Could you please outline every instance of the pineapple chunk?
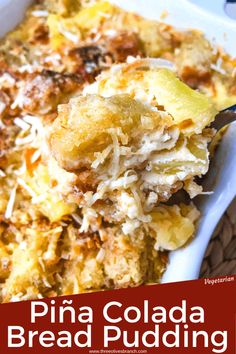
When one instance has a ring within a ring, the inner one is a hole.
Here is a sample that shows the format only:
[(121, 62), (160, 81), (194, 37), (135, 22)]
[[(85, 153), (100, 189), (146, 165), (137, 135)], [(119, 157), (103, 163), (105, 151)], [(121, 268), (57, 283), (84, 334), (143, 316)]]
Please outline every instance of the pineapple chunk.
[(39, 289), (38, 289), (41, 284), (42, 274), (42, 268), (38, 261), (38, 257), (36, 251), (31, 249), (25, 250), (18, 248), (14, 252), (12, 258), (12, 270), (5, 284), (5, 293), (3, 298), (3, 302), (8, 302), (15, 298), (14, 297), (21, 293), (30, 292), (34, 294), (33, 298), (39, 294)]
[(50, 14), (47, 20), (47, 24), (49, 28), (49, 32), (51, 45), (54, 50), (58, 50), (63, 49), (64, 46), (74, 46), (75, 41), (79, 43), (81, 36), (80, 30), (77, 24), (74, 19), (74, 17), (70, 18), (65, 18), (57, 14)]
[(207, 97), (193, 90), (178, 79), (173, 72), (167, 69), (157, 70), (155, 75), (150, 77), (150, 85), (154, 87), (153, 91), (158, 103), (163, 106), (164, 106), (165, 110), (173, 116), (175, 122), (184, 130), (186, 134), (197, 133), (201, 133), (204, 128), (213, 121), (217, 113)]
[(83, 9), (76, 14), (68, 17), (65, 17), (59, 14), (50, 14), (47, 20), (47, 24), (49, 28), (49, 34), (52, 48), (55, 50), (63, 49), (63, 46), (67, 46), (74, 45), (75, 40), (78, 44), (80, 40), (87, 31), (100, 26), (104, 20), (106, 20), (108, 16), (110, 17), (116, 12), (118, 8), (117, 8), (106, 1), (100, 1), (91, 6)]
[(121, 11), (118, 8), (107, 1), (98, 1), (93, 5), (85, 8), (80, 11), (74, 18), (74, 20), (81, 29), (86, 30), (90, 30), (94, 28), (98, 28), (102, 23), (102, 22), (108, 18), (112, 19), (111, 18), (117, 11)]
[(60, 226), (55, 228), (51, 227), (48, 231), (44, 226), (40, 227), (38, 224), (36, 229), (35, 225), (31, 225), (31, 228), (26, 228), (24, 233), (25, 241), (22, 245), (22, 247), (16, 247), (13, 251), (11, 259), (11, 272), (5, 283), (5, 291), (3, 299), (4, 302), (8, 302), (20, 294), (25, 295), (29, 298), (36, 298), (41, 292), (41, 294), (49, 288), (54, 285), (55, 281), (54, 275), (55, 271), (54, 265), (58, 262), (59, 258), (57, 253), (58, 251), (58, 241), (63, 230)]
[(63, 46), (65, 44), (66, 40), (59, 30), (59, 21), (61, 20), (60, 16), (55, 14), (50, 14), (52, 15), (49, 15), (47, 20), (47, 24), (49, 28), (50, 38), (51, 45), (54, 50), (56, 50)]
[[(58, 183), (56, 179), (52, 179), (49, 173), (48, 167), (41, 164), (33, 171), (32, 175), (28, 174), (25, 175), (24, 180), (26, 184), (32, 192), (33, 202), (38, 206), (43, 215), (49, 218), (50, 221), (53, 222), (59, 221), (65, 215), (71, 214), (75, 209), (75, 205), (70, 203), (65, 202), (62, 197), (60, 192), (60, 188), (57, 189), (54, 185)], [(64, 171), (64, 176), (65, 178), (66, 171)]]
[(129, 93), (132, 97), (147, 101), (156, 106), (163, 106), (165, 110), (172, 115), (174, 121), (186, 135), (199, 134), (208, 125), (213, 121), (217, 113), (211, 101), (204, 95), (192, 89), (178, 79), (173, 71), (165, 68), (150, 67), (148, 60), (135, 61), (131, 64), (125, 64), (115, 71), (114, 69), (101, 75), (98, 80), (97, 85), (92, 85), (86, 92), (101, 94), (100, 95), (105, 97), (120, 93)]
[(171, 206), (162, 205), (158, 207), (151, 213), (152, 219), (150, 226), (151, 230), (154, 231), (154, 237), (156, 241), (154, 248), (158, 250), (161, 249), (170, 250), (174, 250), (179, 248), (183, 246), (194, 235), (195, 229), (195, 222), (199, 217), (200, 213), (193, 204), (189, 205), (180, 204), (180, 206), (175, 205)]
[(9, 247), (10, 246), (5, 245), (1, 240), (0, 243), (0, 280), (2, 280), (8, 277), (10, 272), (11, 260), (11, 253)]

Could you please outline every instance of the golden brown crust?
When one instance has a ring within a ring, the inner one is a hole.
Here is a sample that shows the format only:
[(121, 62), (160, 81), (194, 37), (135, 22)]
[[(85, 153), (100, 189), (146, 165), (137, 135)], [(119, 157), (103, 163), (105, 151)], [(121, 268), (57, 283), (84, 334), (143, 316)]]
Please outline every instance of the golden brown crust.
[(117, 135), (117, 129), (120, 130), (121, 139), (127, 139), (125, 145), (129, 146), (132, 140), (149, 130), (143, 126), (141, 122), (144, 115), (150, 122), (151, 128), (153, 129), (171, 125), (171, 116), (165, 119), (161, 119), (160, 115), (140, 102), (133, 99), (128, 95), (115, 95), (109, 98), (105, 98), (95, 95), (88, 95), (86, 96), (79, 96), (71, 100), (68, 105), (61, 105), (59, 108), (59, 114), (53, 126), (50, 136), (50, 144), (52, 152), (54, 156), (62, 167), (68, 170), (73, 170), (90, 167), (96, 156), (95, 154), (100, 152), (112, 143), (112, 135), (114, 131)]
[(132, 56), (135, 57), (139, 56), (143, 56), (144, 54), (141, 48), (141, 45), (140, 40), (137, 34), (132, 32), (128, 32), (122, 31), (116, 35), (107, 38), (106, 45), (107, 52), (110, 53), (115, 63), (125, 62), (128, 56)]
[(68, 97), (81, 89), (81, 86), (84, 82), (83, 78), (79, 75), (67, 74), (62, 74), (49, 70), (44, 70), (40, 73), (35, 73), (28, 76), (19, 93), (23, 100), (21, 109), (22, 108), (26, 113), (45, 115), (49, 113), (55, 112), (58, 104), (68, 100)]
[(193, 88), (197, 88), (203, 83), (209, 83), (211, 76), (211, 65), (214, 60), (214, 56), (213, 50), (210, 44), (201, 33), (196, 33), (187, 36), (181, 45), (176, 54), (176, 62), (179, 76), (190, 86)]

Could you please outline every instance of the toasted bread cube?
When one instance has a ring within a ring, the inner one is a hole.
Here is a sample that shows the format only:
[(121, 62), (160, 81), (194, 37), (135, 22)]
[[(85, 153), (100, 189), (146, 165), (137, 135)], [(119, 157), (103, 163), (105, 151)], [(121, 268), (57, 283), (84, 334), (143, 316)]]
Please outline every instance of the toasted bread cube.
[(179, 51), (176, 55), (176, 63), (179, 76), (190, 86), (194, 88), (198, 88), (200, 84), (205, 82), (210, 79), (211, 75), (211, 65), (214, 59), (213, 50), (209, 42), (201, 33), (197, 32), (193, 32), (186, 36), (184, 43), (182, 43)]
[(69, 104), (59, 106), (59, 112), (58, 117), (54, 122), (52, 131), (50, 137), (50, 144), (52, 152), (54, 156), (61, 166), (68, 170), (86, 168), (90, 167), (95, 158), (95, 153), (100, 152), (113, 143), (114, 136), (125, 145), (130, 146), (141, 135), (148, 131), (154, 130), (164, 126), (169, 127), (172, 123), (172, 119), (169, 115), (164, 119), (156, 112), (146, 105), (133, 99), (128, 95), (116, 95), (109, 98), (105, 98), (95, 95), (89, 95), (85, 97), (81, 96), (70, 100)]

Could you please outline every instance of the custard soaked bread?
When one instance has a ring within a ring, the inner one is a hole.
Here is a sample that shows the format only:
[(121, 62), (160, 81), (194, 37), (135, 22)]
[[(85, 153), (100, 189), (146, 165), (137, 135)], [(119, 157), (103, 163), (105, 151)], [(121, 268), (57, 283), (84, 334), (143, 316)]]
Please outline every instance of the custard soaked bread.
[[(148, 212), (160, 202), (166, 201), (178, 190), (184, 187), (193, 196), (195, 191), (201, 190), (193, 181), (194, 177), (207, 173), (209, 162), (208, 144), (213, 136), (213, 130), (205, 128), (214, 118), (216, 112), (212, 104), (206, 97), (183, 84), (170, 70), (159, 68), (152, 69), (147, 67), (148, 61), (143, 60), (137, 65), (124, 65), (116, 71), (107, 72), (99, 78), (97, 84), (87, 87), (85, 91), (96, 91), (96, 94), (89, 94), (72, 99), (67, 105), (59, 106), (58, 118), (54, 121), (50, 136), (50, 143), (52, 154), (63, 169), (74, 172), (79, 176), (82, 171), (87, 171), (91, 176), (92, 186), (87, 185), (87, 189), (78, 205), (93, 208), (107, 219), (127, 222), (137, 218), (137, 226), (141, 222), (149, 222), (151, 218)], [(113, 214), (106, 215), (101, 207), (103, 202), (106, 209), (107, 203), (112, 203)]]

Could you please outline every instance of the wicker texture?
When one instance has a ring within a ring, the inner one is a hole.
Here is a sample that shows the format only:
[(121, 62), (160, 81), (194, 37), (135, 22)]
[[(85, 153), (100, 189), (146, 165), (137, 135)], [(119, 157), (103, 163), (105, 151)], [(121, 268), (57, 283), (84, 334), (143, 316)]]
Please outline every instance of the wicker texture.
[(202, 277), (209, 277), (229, 275), (236, 274), (236, 197), (218, 224), (212, 237), (206, 252), (202, 265), (200, 275)]

